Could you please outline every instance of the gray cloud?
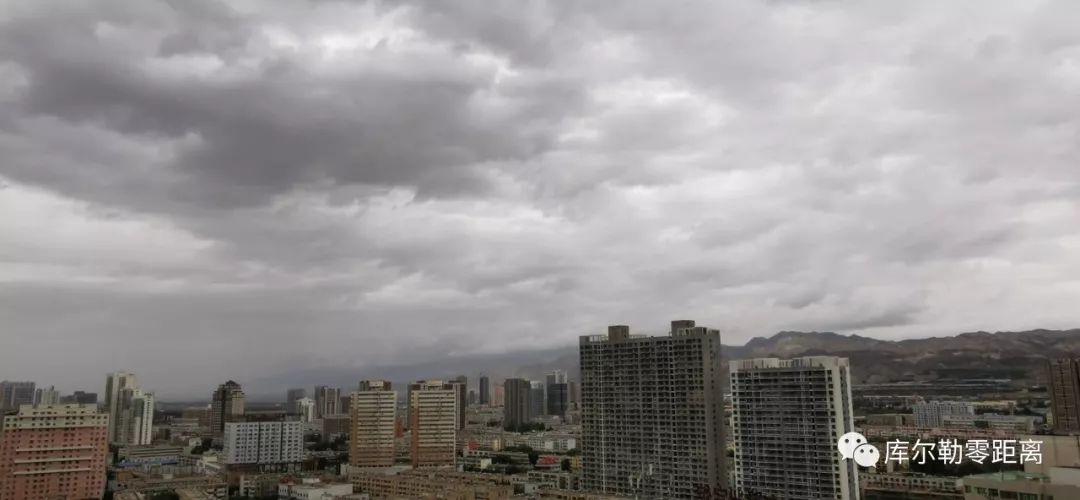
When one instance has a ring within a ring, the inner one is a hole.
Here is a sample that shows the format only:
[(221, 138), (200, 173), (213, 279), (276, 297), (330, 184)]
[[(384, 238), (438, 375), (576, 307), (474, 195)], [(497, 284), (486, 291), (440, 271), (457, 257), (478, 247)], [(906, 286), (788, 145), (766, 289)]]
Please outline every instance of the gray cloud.
[(679, 9), (649, 3), (540, 2), (510, 7), (485, 2), (333, 1), (301, 2), (100, 0), (96, 2), (7, 2), (0, 6), (0, 307), (0, 321), (13, 348), (0, 350), (1, 378), (32, 378), (73, 390), (113, 369), (133, 369), (165, 396), (203, 394), (223, 378), (262, 380), (310, 368), (420, 365), (435, 358), (559, 347), (613, 322), (658, 331), (672, 317), (693, 317), (724, 330), (729, 345), (783, 329), (836, 330), (886, 338), (1035, 327), (1076, 327), (1080, 269), (1080, 170), (1080, 37), (1072, 27), (1078, 9), (1068, 2), (743, 3), (692, 2)]

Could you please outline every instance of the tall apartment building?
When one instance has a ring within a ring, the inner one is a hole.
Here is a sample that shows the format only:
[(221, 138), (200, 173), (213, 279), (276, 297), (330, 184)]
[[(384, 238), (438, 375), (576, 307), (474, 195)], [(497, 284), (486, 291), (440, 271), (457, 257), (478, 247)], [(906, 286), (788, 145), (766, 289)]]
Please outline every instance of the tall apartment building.
[(227, 465), (282, 465), (302, 462), (304, 458), (304, 431), (302, 422), (291, 420), (259, 420), (249, 419), (245, 421), (232, 421), (224, 423), (223, 444), (223, 463)]
[(294, 401), (293, 406), (294, 408), (293, 413), (297, 414), (301, 422), (306, 423), (312, 423), (315, 419), (315, 405), (314, 400), (304, 397)]
[(97, 406), (70, 404), (68, 405), (22, 405), (15, 414), (4, 416), (0, 432), (0, 499), (43, 500), (56, 498), (71, 499), (99, 499), (104, 495), (106, 476), (106, 461), (108, 453), (108, 414), (98, 412)]
[(23, 405), (32, 404), (35, 392), (35, 383), (30, 381), (6, 381), (0, 382), (0, 412), (7, 410), (17, 410)]
[(56, 405), (60, 404), (60, 394), (53, 385), (48, 388), (39, 388), (35, 390), (33, 401), (33, 405), (37, 406), (46, 405)]
[(857, 467), (853, 460), (841, 460), (835, 444), (843, 434), (855, 431), (852, 412), (849, 362), (847, 358), (816, 356), (785, 360), (772, 358), (730, 361), (735, 479), (734, 489), (745, 496), (753, 493), (792, 500), (815, 499), (858, 500), (860, 494)]
[(582, 489), (613, 495), (646, 498), (684, 499), (699, 498), (725, 489), (727, 482), (725, 455), (720, 334), (718, 330), (697, 326), (690, 320), (672, 321), (670, 335), (662, 337), (631, 336), (627, 326), (610, 326), (607, 334), (580, 337), (582, 485)]
[(971, 416), (975, 414), (974, 406), (971, 402), (951, 401), (921, 401), (912, 405), (914, 422), (917, 427), (935, 428), (939, 428), (943, 427), (944, 417), (959, 416)]
[(392, 467), (395, 462), (395, 438), (397, 399), (397, 393), (393, 390), (390, 382), (378, 380), (362, 381), (357, 390), (351, 394), (350, 417), (350, 467)]
[(108, 438), (110, 443), (125, 445), (151, 444), (152, 439), (152, 428), (155, 403), (152, 393), (144, 391), (138, 386), (135, 374), (128, 372), (115, 372), (107, 375), (105, 397), (105, 405), (108, 416), (109, 429)]
[(246, 398), (241, 386), (234, 381), (230, 380), (220, 386), (213, 392), (209, 417), (211, 432), (215, 435), (223, 435), (225, 428), (225, 423), (241, 420), (245, 412), (245, 404)]
[(540, 381), (530, 381), (530, 415), (534, 418), (542, 416), (546, 414), (546, 392), (544, 382)]
[(409, 403), (411, 442), (411, 460), (413, 467), (450, 466), (455, 464), (456, 440), (456, 391), (453, 385), (439, 380), (416, 382), (410, 385)]
[(339, 408), (340, 400), (340, 388), (336, 388), (325, 386), (316, 386), (314, 396), (316, 411), (316, 418), (322, 418), (328, 415), (335, 415), (343, 413), (344, 408)]
[(1048, 361), (1047, 368), (1048, 391), (1050, 398), (1054, 432), (1063, 434), (1080, 432), (1080, 360), (1076, 359), (1065, 358)]
[(494, 406), (500, 407), (504, 405), (504, 394), (502, 385), (496, 385), (492, 388), (491, 405)]
[(306, 397), (306, 390), (303, 388), (291, 388), (287, 390), (285, 404), (285, 408), (286, 412), (296, 413), (300, 412), (297, 406), (297, 401)]
[(568, 408), (574, 409), (578, 408), (580, 398), (579, 395), (580, 394), (579, 385), (577, 381), (567, 381), (568, 401)]
[(565, 417), (568, 406), (568, 385), (565, 383), (550, 383), (546, 385), (546, 396), (547, 402), (546, 415), (553, 416)]
[(451, 381), (455, 387), (457, 399), (457, 430), (462, 430), (465, 428), (466, 420), (466, 408), (468, 404), (467, 395), (467, 377), (464, 375), (460, 375)]
[(503, 391), (505, 398), (503, 409), (504, 414), (503, 423), (504, 427), (512, 430), (517, 428), (524, 424), (531, 422), (533, 416), (531, 412), (531, 384), (529, 380), (518, 378), (511, 378), (505, 380), (503, 384)]
[(490, 380), (487, 375), (481, 374), (479, 378), (479, 405), (490, 405), (492, 402), (492, 396), (490, 388)]
[(153, 420), (155, 405), (154, 395), (137, 388), (126, 388), (120, 391), (117, 416), (115, 442), (130, 445), (146, 445), (152, 443), (153, 431)]

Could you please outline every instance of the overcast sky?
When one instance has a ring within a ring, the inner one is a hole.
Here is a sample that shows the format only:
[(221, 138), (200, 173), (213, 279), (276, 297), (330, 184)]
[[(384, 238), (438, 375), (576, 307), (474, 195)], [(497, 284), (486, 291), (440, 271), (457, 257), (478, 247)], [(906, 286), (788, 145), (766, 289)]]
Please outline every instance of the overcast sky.
[(228, 377), (243, 380), (309, 367), (415, 363), (439, 357), (566, 345), (617, 322), (660, 333), (671, 318), (690, 318), (721, 329), (729, 345), (784, 329), (827, 330), (890, 339), (990, 330), (1080, 327), (1080, 6), (1073, 1), (986, 1), (494, 2), (489, 0), (432, 2), (137, 0), (80, 1), (0, 0), (0, 379), (32, 379), (63, 389), (102, 389), (105, 372), (127, 368), (160, 395), (206, 393)]

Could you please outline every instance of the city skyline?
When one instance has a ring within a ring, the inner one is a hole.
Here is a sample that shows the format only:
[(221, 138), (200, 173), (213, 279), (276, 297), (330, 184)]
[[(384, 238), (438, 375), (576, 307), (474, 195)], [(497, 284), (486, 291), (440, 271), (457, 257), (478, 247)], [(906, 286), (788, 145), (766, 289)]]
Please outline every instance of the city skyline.
[(733, 345), (782, 330), (839, 331), (890, 340), (968, 331), (1076, 328), (1080, 245), (1080, 149), (1075, 148), (1080, 92), (1074, 67), (1080, 35), (1068, 21), (1080, 6), (1065, 2), (691, 2), (675, 10), (662, 3), (538, 2), (525, 8), (476, 2), (308, 2), (113, 0), (83, 3), (0, 1), (0, 214), (0, 295), (0, 321), (13, 348), (0, 350), (1, 378), (37, 380), (65, 388), (113, 369), (130, 370), (163, 397), (210, 386), (229, 376), (256, 388), (259, 380), (319, 368), (347, 370), (422, 365), (444, 358), (559, 348), (607, 323), (624, 322), (662, 333), (664, 317), (693, 317), (719, 329)]

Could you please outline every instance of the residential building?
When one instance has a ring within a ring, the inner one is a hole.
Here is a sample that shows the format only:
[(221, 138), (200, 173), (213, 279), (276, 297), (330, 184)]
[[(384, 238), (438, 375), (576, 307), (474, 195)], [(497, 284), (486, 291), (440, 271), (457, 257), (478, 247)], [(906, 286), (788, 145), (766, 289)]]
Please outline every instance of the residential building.
[(500, 407), (504, 405), (504, 400), (503, 385), (495, 385), (492, 389), (491, 405), (495, 406)]
[(211, 406), (209, 418), (211, 432), (215, 435), (221, 435), (225, 432), (225, 423), (242, 420), (245, 413), (245, 402), (246, 398), (241, 386), (234, 381), (230, 380), (216, 388), (212, 396)]
[(294, 409), (293, 412), (298, 415), (301, 422), (306, 423), (310, 423), (314, 421), (316, 412), (315, 409), (315, 402), (311, 398), (303, 397), (294, 401), (292, 405)]
[(363, 471), (353, 474), (351, 478), (356, 493), (370, 495), (371, 498), (414, 499), (494, 500), (508, 500), (514, 496), (514, 487), (504, 475), (472, 473), (437, 470), (407, 470), (389, 473), (370, 471)]
[(457, 403), (457, 430), (461, 430), (465, 428), (466, 420), (467, 394), (467, 378), (465, 375), (461, 375), (452, 380), (456, 391)]
[(479, 378), (479, 405), (488, 405), (492, 404), (492, 401), (490, 387), (490, 381), (488, 375), (481, 374)]
[(516, 429), (532, 420), (531, 393), (531, 385), (530, 381), (519, 378), (511, 378), (505, 380), (503, 384), (505, 399), (503, 407), (504, 414), (503, 423), (504, 428), (512, 430)]
[(60, 394), (52, 385), (48, 388), (39, 388), (35, 390), (33, 401), (33, 405), (37, 406), (46, 405), (56, 405), (60, 404)]
[(357, 391), (353, 392), (350, 405), (351, 427), (349, 462), (351, 467), (389, 467), (395, 464), (395, 431), (397, 403), (397, 393), (393, 390), (390, 382), (378, 380), (361, 381)]
[(33, 404), (35, 392), (35, 382), (29, 381), (6, 381), (0, 382), (0, 413), (6, 410), (17, 410), (23, 405), (28, 405)]
[(983, 415), (947, 415), (942, 418), (942, 428), (971, 428), (1014, 431), (1028, 433), (1034, 432), (1040, 417), (1031, 416), (982, 414)]
[(530, 381), (530, 395), (529, 399), (530, 403), (530, 416), (534, 418), (546, 415), (546, 394), (544, 382), (540, 381)]
[(421, 467), (454, 465), (455, 460), (457, 415), (456, 408), (457, 391), (452, 384), (437, 380), (419, 381), (410, 385), (409, 424), (411, 434), (410, 449), (410, 456), (413, 467)]
[(304, 458), (304, 436), (303, 425), (300, 421), (279, 419), (281, 420), (244, 421), (232, 421), (224, 423), (223, 448), (224, 464), (229, 465), (247, 464), (270, 465), (287, 464), (301, 462)]
[(106, 412), (109, 416), (109, 442), (121, 445), (142, 445), (151, 443), (153, 431), (152, 427), (155, 404), (153, 394), (142, 390), (138, 385), (135, 375), (129, 372), (115, 372), (107, 375), (106, 386)]
[(852, 414), (850, 365), (847, 358), (815, 356), (790, 359), (767, 358), (730, 361), (735, 481), (734, 488), (738, 494), (748, 495), (753, 493), (792, 500), (819, 499), (856, 500), (860, 498), (857, 466), (853, 460), (840, 460), (836, 444), (843, 434), (855, 431)]
[(302, 388), (291, 388), (287, 390), (285, 404), (285, 408), (287, 412), (300, 413), (300, 411), (297, 405), (297, 401), (306, 398), (306, 389)]
[(1050, 360), (1047, 364), (1047, 375), (1048, 389), (1051, 405), (1054, 431), (1063, 434), (1080, 432), (1080, 360), (1071, 358)]
[(860, 483), (862, 494), (867, 500), (880, 499), (931, 500), (963, 500), (963, 488), (961, 479), (957, 477), (928, 475), (920, 473), (903, 472), (901, 473), (876, 473), (860, 474)]
[(582, 489), (610, 495), (674, 499), (697, 498), (726, 490), (727, 483), (722, 392), (724, 375), (721, 369), (721, 340), (719, 331), (700, 326), (689, 320), (672, 321), (669, 336), (650, 337), (630, 334), (628, 325), (609, 326), (607, 334), (580, 337), (581, 411)]
[(947, 416), (969, 416), (974, 415), (974, 406), (971, 402), (953, 401), (921, 401), (913, 405), (914, 422), (917, 427), (932, 428), (942, 427), (944, 422), (943, 418)]
[(60, 404), (87, 404), (96, 405), (98, 402), (98, 397), (97, 393), (80, 391), (76, 391), (71, 395), (61, 397)]
[(546, 414), (552, 416), (565, 417), (568, 407), (568, 384), (564, 382), (560, 383), (554, 383), (548, 382), (546, 386), (547, 409)]
[(324, 386), (317, 386), (315, 389), (315, 404), (316, 418), (320, 419), (327, 415), (334, 415), (341, 414), (345, 409), (339, 408), (340, 400), (340, 388)]
[(35, 406), (27, 404), (19, 407), (17, 412), (4, 416), (0, 430), (0, 499), (22, 500), (71, 499), (99, 499), (104, 495), (108, 446), (108, 415), (98, 411), (97, 406), (76, 404)]
[(570, 381), (567, 383), (568, 389), (568, 401), (570, 409), (578, 409), (579, 401), (579, 393), (580, 395), (579, 385), (577, 381)]
[(353, 483), (325, 482), (318, 478), (305, 478), (299, 480), (293, 479), (284, 480), (278, 485), (277, 499), (282, 500), (329, 500), (346, 497), (353, 494)]

